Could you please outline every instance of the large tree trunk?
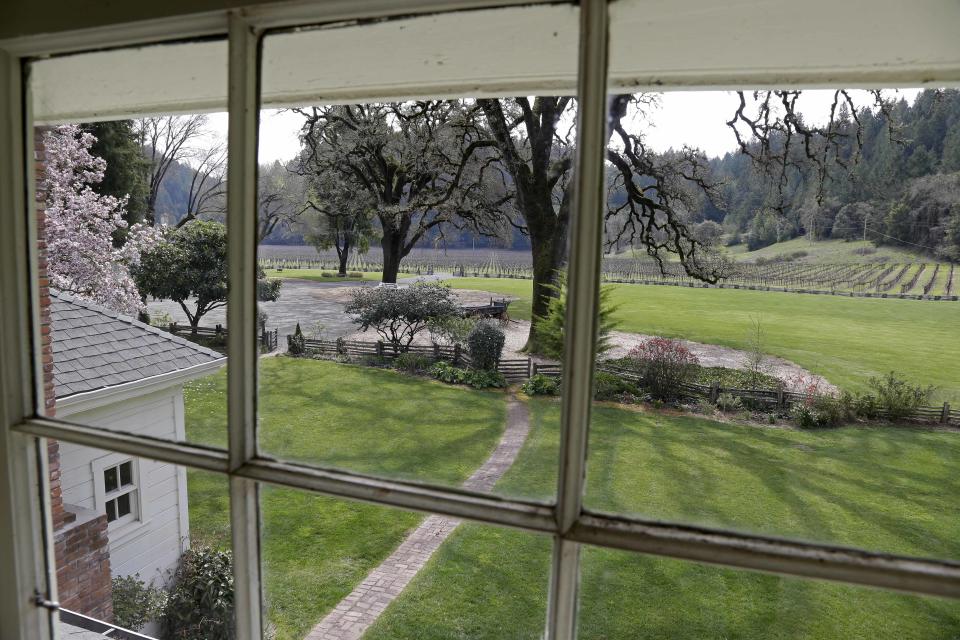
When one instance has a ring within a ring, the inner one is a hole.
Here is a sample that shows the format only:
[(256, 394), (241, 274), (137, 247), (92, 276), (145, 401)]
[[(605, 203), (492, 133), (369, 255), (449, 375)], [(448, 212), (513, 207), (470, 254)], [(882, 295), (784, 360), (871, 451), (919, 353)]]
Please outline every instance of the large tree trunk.
[(405, 232), (402, 234), (393, 229), (384, 228), (381, 240), (381, 245), (383, 253), (383, 266), (382, 283), (396, 283), (403, 252), (402, 250)]
[(347, 266), (350, 248), (350, 242), (349, 237), (344, 239), (342, 247), (337, 250), (339, 261), (338, 277), (346, 277), (347, 273)]
[(551, 299), (557, 295), (555, 284), (557, 271), (564, 267), (566, 260), (566, 245), (567, 225), (565, 216), (555, 217), (551, 209), (536, 222), (529, 225), (531, 246), (533, 279), (533, 291), (530, 333), (524, 350), (529, 353), (539, 353), (541, 350), (537, 334), (537, 328), (541, 320), (547, 313)]

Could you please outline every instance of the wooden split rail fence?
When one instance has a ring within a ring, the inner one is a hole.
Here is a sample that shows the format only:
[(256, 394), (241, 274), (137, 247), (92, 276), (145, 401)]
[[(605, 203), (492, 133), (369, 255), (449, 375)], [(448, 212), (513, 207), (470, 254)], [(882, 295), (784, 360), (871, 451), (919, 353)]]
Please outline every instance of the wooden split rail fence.
[[(193, 335), (206, 338), (219, 338), (225, 340), (228, 334), (227, 328), (222, 325), (218, 324), (213, 327), (197, 326), (195, 333), (189, 325), (183, 325), (173, 322), (168, 327), (168, 331), (174, 335), (185, 336), (189, 337)], [(271, 351), (276, 350), (278, 346), (279, 330), (275, 329), (271, 331), (265, 329), (258, 334), (258, 343), (264, 351)]]

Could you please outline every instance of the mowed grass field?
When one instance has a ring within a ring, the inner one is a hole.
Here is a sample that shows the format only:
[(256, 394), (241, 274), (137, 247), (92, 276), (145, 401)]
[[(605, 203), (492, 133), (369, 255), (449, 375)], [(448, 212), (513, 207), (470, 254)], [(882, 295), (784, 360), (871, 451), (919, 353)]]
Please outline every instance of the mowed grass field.
[[(382, 277), (382, 272), (360, 272), (360, 277), (353, 276), (341, 277), (336, 276), (336, 270), (307, 269), (288, 269), (283, 270), (271, 269), (265, 269), (266, 278), (287, 279), (298, 279), (322, 282), (379, 282)], [(332, 276), (324, 276), (323, 273), (330, 273), (335, 274)], [(402, 277), (406, 274), (398, 274)]]
[[(868, 379), (896, 369), (915, 382), (937, 386), (935, 401), (960, 402), (960, 302), (847, 298), (832, 296), (741, 290), (614, 284), (611, 298), (618, 307), (615, 317), (622, 331), (660, 335), (743, 349), (747, 348), (752, 318), (759, 318), (764, 329), (764, 351), (795, 362), (850, 391), (866, 390)], [(510, 316), (517, 319), (529, 319), (532, 284), (529, 280), (485, 278), (456, 278), (446, 281), (456, 288), (483, 290), (521, 298), (510, 306)]]
[[(387, 371), (319, 361), (278, 357), (260, 359), (260, 441), (263, 452), (277, 457), (334, 466), (361, 472), (458, 486), (490, 455), (503, 430), (506, 417), (505, 395), (456, 388)], [(276, 640), (299, 640), (376, 566), (381, 563), (423, 517), (419, 514), (264, 485), (261, 496), (264, 565), (269, 619), (276, 627)], [(192, 539), (223, 547), (229, 547), (229, 501), (224, 480), (216, 475), (192, 470), (188, 472), (189, 510)], [(224, 416), (226, 384), (225, 370), (187, 385), (185, 396), (185, 421), (189, 441), (223, 447), (227, 443)]]
[[(953, 471), (960, 460), (960, 434), (889, 427), (851, 427), (815, 432), (723, 424), (702, 418), (645, 413), (607, 405), (595, 408), (591, 434), (586, 503), (588, 508), (809, 538), (891, 552), (957, 558), (960, 554), (960, 510), (956, 501), (960, 480)], [(585, 548), (581, 568), (580, 637), (592, 639), (781, 640), (946, 640), (960, 637), (960, 602), (753, 573), (596, 548)], [(458, 529), (364, 638), (368, 640), (539, 638), (542, 633), (549, 573), (550, 540), (541, 536), (466, 523)], [(559, 407), (556, 401), (533, 400), (533, 431), (518, 460), (496, 488), (503, 493), (549, 496), (555, 485)]]

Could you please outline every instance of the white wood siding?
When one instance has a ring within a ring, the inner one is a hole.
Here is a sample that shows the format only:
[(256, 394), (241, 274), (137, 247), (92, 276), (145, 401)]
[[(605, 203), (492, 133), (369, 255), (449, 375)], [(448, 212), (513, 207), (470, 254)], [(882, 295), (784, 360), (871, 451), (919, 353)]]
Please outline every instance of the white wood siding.
[[(158, 584), (165, 583), (176, 566), (180, 553), (189, 547), (186, 474), (184, 469), (171, 464), (142, 459), (136, 460), (140, 515), (140, 521), (110, 528), (111, 571), (114, 576), (139, 574), (142, 579)], [(95, 426), (170, 439), (182, 440), (184, 436), (183, 388), (178, 385), (173, 387), (119, 403), (69, 415), (69, 420)], [(60, 446), (61, 458), (61, 479), (64, 502), (89, 509), (104, 508), (96, 503), (96, 482), (102, 482), (95, 470), (105, 457), (111, 465), (129, 458), (121, 454), (112, 454), (102, 450), (62, 442)]]

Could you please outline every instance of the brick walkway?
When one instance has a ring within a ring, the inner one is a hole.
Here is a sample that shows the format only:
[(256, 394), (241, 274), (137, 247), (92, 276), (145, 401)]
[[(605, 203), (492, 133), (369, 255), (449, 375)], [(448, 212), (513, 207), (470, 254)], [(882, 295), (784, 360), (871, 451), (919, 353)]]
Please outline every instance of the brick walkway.
[[(431, 514), (420, 524), (381, 565), (377, 567), (317, 625), (311, 631), (304, 640), (358, 640), (423, 567), (441, 544), (461, 522), (457, 519)], [(495, 484), (512, 465), (529, 433), (529, 417), (526, 404), (511, 396), (507, 409), (507, 426), (496, 449), (480, 468), (463, 484), (464, 488), (480, 492), (490, 492)]]

